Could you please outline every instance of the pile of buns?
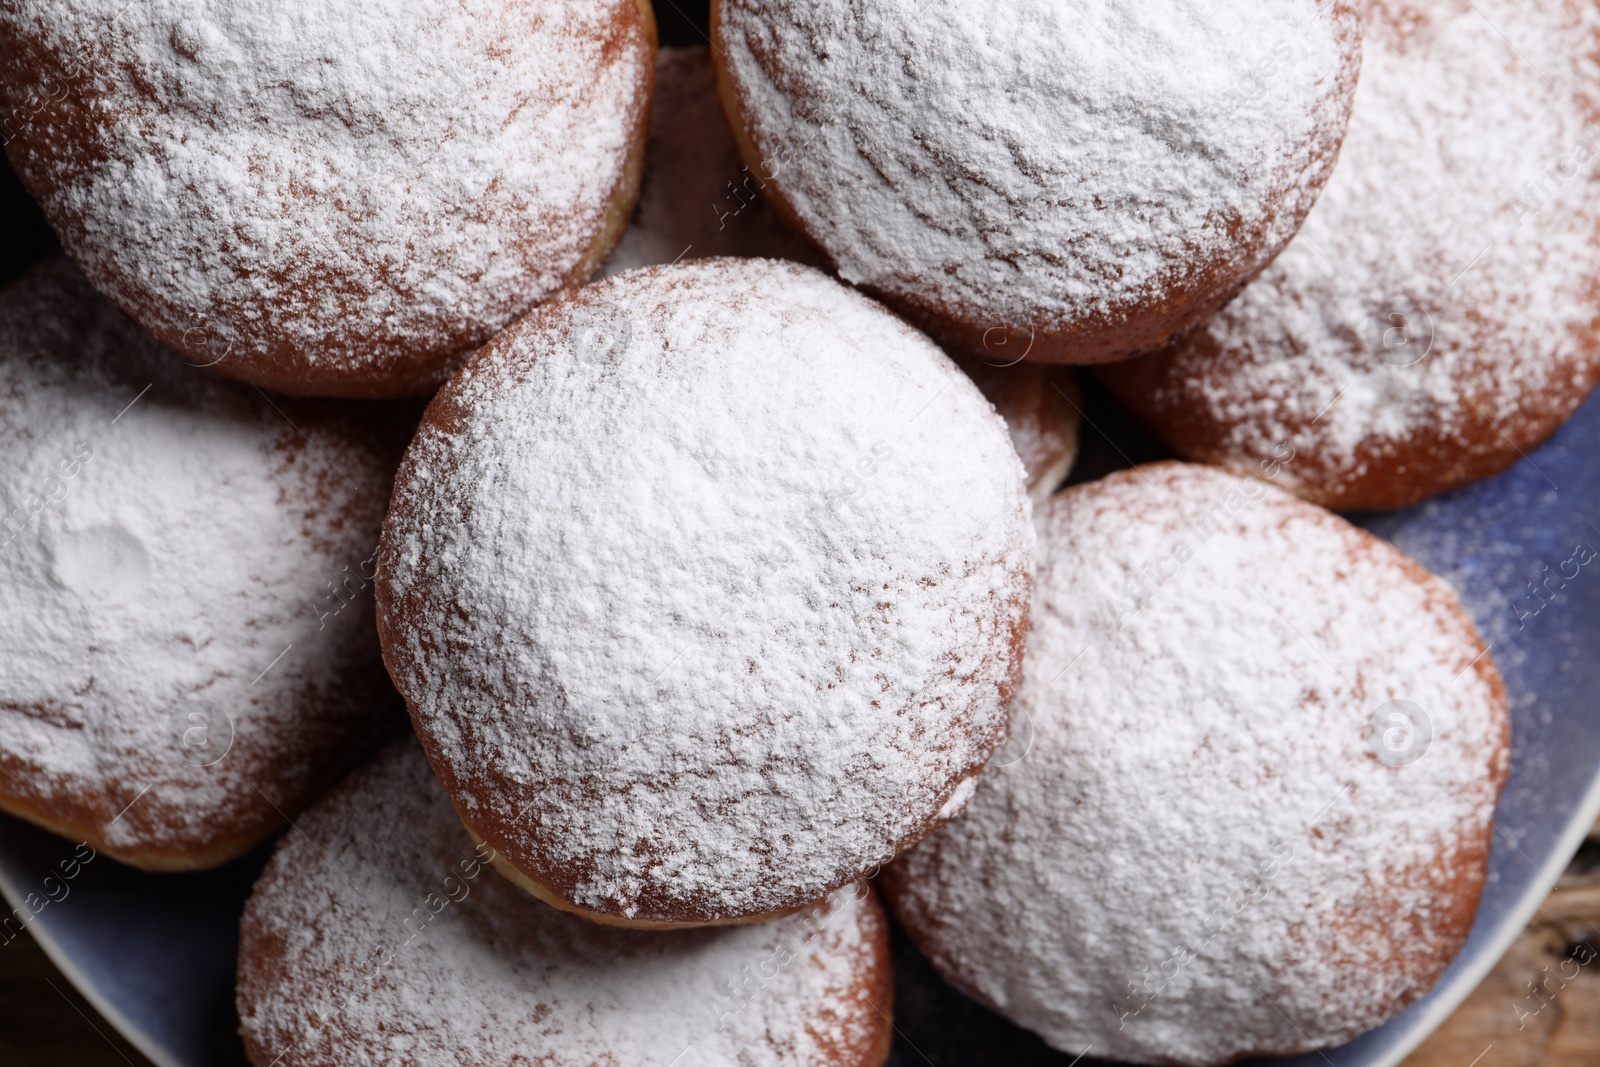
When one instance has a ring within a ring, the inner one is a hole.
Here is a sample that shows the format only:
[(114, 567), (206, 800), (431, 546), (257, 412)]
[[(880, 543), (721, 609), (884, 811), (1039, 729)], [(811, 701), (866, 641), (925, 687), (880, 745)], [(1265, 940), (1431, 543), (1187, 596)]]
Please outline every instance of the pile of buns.
[[(253, 1064), (882, 1065), (893, 1040), (891, 916), (948, 983), (1073, 1057), (1198, 1066), (1330, 1047), (1383, 1023), (1433, 986), (1472, 928), (1510, 752), (1509, 700), (1487, 647), (1447, 583), (1329, 510), (1393, 509), (1499, 473), (1551, 434), (1600, 380), (1599, 8), (1572, 0), (1513, 6), (1453, 0), (1002, 0), (716, 0), (703, 46), (660, 48), (649, 0), (345, 0), (308, 4), (16, 0), (0, 6), (0, 122), (9, 159), (66, 250), (0, 292), (0, 542), (0, 808), (152, 872), (216, 867), (285, 832), (243, 915), (237, 995), (242, 1037)], [(1063, 484), (1109, 393), (1182, 458)], [(1068, 365), (1095, 365), (1087, 402)]]

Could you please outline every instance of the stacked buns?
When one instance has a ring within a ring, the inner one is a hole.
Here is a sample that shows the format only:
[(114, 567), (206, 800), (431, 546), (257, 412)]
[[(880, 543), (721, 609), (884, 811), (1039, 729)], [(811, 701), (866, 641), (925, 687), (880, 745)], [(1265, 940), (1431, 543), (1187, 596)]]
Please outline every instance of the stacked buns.
[[(1583, 137), (1592, 112), (1600, 15), (1554, 0), (1519, 21), (1527, 52), (1490, 39), (1489, 14), (1458, 0), (1043, 4), (719, 0), (703, 48), (658, 50), (648, 4), (606, 0), (191, 6), (18, 0), (0, 11), (6, 152), (69, 253), (0, 293), (0, 569), (23, 662), (0, 672), (0, 808), (151, 870), (215, 866), (292, 822), (243, 919), (237, 1002), (252, 1063), (688, 1063), (879, 1067), (893, 1036), (890, 912), (947, 982), (1065, 1052), (1147, 1063), (1213, 1064), (1324, 1048), (1382, 1023), (1432, 987), (1472, 928), (1510, 744), (1508, 695), (1466, 609), (1443, 581), (1323, 507), (1392, 507), (1495, 472), (1554, 430), (1593, 387), (1593, 218)], [(1143, 465), (1061, 489), (1106, 400), (1059, 364), (1092, 364), (1117, 398), (1194, 462)], [(1494, 182), (1558, 149), (1565, 153), (1509, 222)], [(1481, 236), (1489, 247), (1452, 279), (1437, 272)], [(416, 737), (397, 739), (396, 688)], [(371, 401), (429, 395), (425, 412)]]
[(1600, 378), (1600, 212), (1594, 192), (1595, 120), (1600, 111), (1595, 12), (1592, 4), (1553, 2), (1518, 7), (1510, 45), (1495, 15), (1462, 3), (1377, 3), (1369, 20), (1363, 75), (1341, 163), (1301, 234), (1255, 285), (1208, 324), (1168, 350), (1103, 371), (1114, 392), (1185, 456), (1247, 472), (1265, 459), (1285, 460), (1282, 484), (1307, 499), (1338, 509), (1391, 509), (1497, 474), (1547, 438), (1588, 396)]

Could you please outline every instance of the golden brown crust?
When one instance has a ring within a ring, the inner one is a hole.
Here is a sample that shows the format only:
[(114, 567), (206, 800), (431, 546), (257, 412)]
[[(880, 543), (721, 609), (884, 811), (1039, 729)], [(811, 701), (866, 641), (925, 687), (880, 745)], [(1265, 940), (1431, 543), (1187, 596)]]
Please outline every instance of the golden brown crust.
[[(1194, 271), (1159, 297), (1118, 317), (1092, 317), (1078, 324), (1019, 327), (1013, 324), (964, 319), (957, 310), (929, 302), (916, 302), (871, 286), (862, 286), (948, 348), (974, 352), (995, 351), (1001, 345), (1024, 349), (1028, 361), (1082, 366), (1117, 363), (1151, 351), (1191, 331), (1213, 316), (1261, 274), (1287, 243), (1269, 247), (1261, 233), (1256, 233), (1240, 258), (1195, 264)], [(1332, 171), (1338, 148), (1319, 153), (1318, 186)], [(1293, 213), (1296, 230), (1309, 209)], [(1242, 275), (1240, 260), (1254, 263)]]
[[(222, 864), (264, 841), (403, 722), (373, 639), (370, 559), (397, 460), (416, 413), (394, 404), (355, 411), (345, 404), (267, 398), (184, 366), (101, 299), (66, 259), (42, 264), (0, 294), (0, 446), (6, 472), (0, 495), (15, 504), (39, 477), (28, 472), (38, 435), (81, 438), (80, 459), (47, 508), (6, 514), (3, 595), (23, 622), (7, 633), (17, 658), (0, 677), (0, 809), (129, 864), (151, 870), (198, 870)], [(80, 578), (58, 567), (85, 543), (93, 549)]]
[[(1145, 357), (1096, 370), (1114, 396), (1185, 458), (1250, 474), (1271, 463), (1283, 466), (1278, 485), (1310, 502), (1341, 511), (1392, 510), (1501, 474), (1552, 436), (1600, 383), (1600, 277), (1593, 269), (1600, 225), (1592, 171), (1564, 158), (1531, 184), (1502, 191), (1473, 166), (1491, 158), (1537, 158), (1545, 145), (1589, 161), (1594, 146), (1587, 131), (1578, 146), (1559, 139), (1561, 129), (1592, 131), (1600, 106), (1591, 75), (1600, 53), (1591, 6), (1562, 0), (1542, 6), (1523, 28), (1528, 55), (1560, 54), (1560, 66), (1534, 67), (1522, 52), (1508, 48), (1465, 0), (1370, 0), (1366, 5), (1367, 76), (1344, 164), (1301, 244), (1210, 326)], [(1467, 84), (1491, 78), (1492, 92), (1512, 91), (1539, 121), (1531, 124), (1516, 109), (1487, 115), (1465, 97)], [(1454, 115), (1420, 92), (1435, 82), (1461, 104)], [(1409, 224), (1401, 256), (1391, 246), (1398, 218)], [(1589, 234), (1589, 251), (1562, 244), (1570, 231)], [(1575, 183), (1547, 202), (1552, 174)], [(1385, 351), (1391, 335), (1412, 349)], [(1462, 24), (1488, 32), (1476, 44)]]
[[(577, 882), (574, 873), (551, 863), (547, 856), (522, 844), (516, 818), (496, 809), (482, 824), (486, 832), (480, 832), (456, 804), (457, 813), (473, 842), (490, 846), (492, 866), (504, 877), (544, 903), (602, 925), (644, 930), (675, 930), (714, 926), (761, 924), (793, 915), (810, 906), (810, 902), (758, 914), (710, 919), (702, 917), (674, 919), (633, 919), (617, 914), (593, 911), (572, 903), (566, 896)], [(1020, 683), (1027, 630), (1025, 620), (1011, 627), (1012, 668), (1001, 687), (1002, 702), (1009, 706)], [(452, 798), (461, 794), (463, 788), (452, 763), (434, 756), (431, 734), (419, 729), (419, 738), (437, 774)], [(981, 756), (964, 770), (951, 794), (981, 773), (985, 764), (1003, 741), (999, 728)], [(900, 847), (900, 853), (916, 846), (951, 818), (941, 812), (929, 817)], [(384, 627), (388, 612), (379, 613), (379, 630)], [(853, 875), (841, 879), (834, 890), (848, 884)], [(388, 641), (384, 641), (384, 656), (390, 656)], [(684, 910), (667, 907), (662, 911)]]
[(740, 1049), (760, 1047), (759, 1061), (831, 1067), (880, 1067), (892, 1039), (893, 976), (887, 915), (877, 894), (863, 881), (787, 920), (762, 927), (676, 932), (613, 930), (573, 921), (487, 873), (488, 850), (469, 846), (420, 751), (408, 739), (378, 756), (298, 820), (301, 832), (283, 838), (241, 917), (237, 999), (247, 1057), (259, 1067), (341, 1067), (392, 1052), (396, 1019), (403, 1015), (409, 1063), (537, 1061), (569, 1065), (626, 1062), (671, 1029), (677, 1042), (659, 1060), (665, 1063), (685, 1040), (707, 1061), (732, 1062)]
[[(887, 912), (877, 892), (867, 888), (871, 903), (870, 910), (864, 924), (869, 930), (868, 962), (852, 991), (851, 999), (857, 1007), (864, 1004), (872, 1009), (879, 1022), (868, 1028), (866, 1039), (859, 1044), (835, 1049), (834, 1062), (841, 1067), (880, 1067), (888, 1058), (893, 1042), (894, 989), (892, 959)], [(873, 1018), (862, 1011), (863, 1017)]]
[[(97, 288), (164, 345), (221, 375), (288, 395), (378, 399), (431, 395), (466, 357), (508, 321), (440, 323), (427, 338), (391, 335), (381, 317), (366, 316), (361, 305), (382, 288), (382, 278), (365, 278), (346, 285), (336, 264), (310, 277), (274, 263), (252, 269), (253, 305), (229, 305), (216, 300), (194, 321), (175, 321), (173, 302), (144, 275), (120, 269), (97, 251), (102, 237), (92, 214), (75, 209), (72, 198), (53, 195), (105, 161), (102, 140), (115, 123), (130, 116), (111, 114), (114, 99), (96, 96), (84, 56), (65, 57), (26, 35), (0, 64), (0, 77), (12, 94), (3, 136), (11, 164), (29, 193), (41, 204), (69, 253), (90, 273)], [(586, 250), (549, 295), (584, 284), (603, 263), (624, 232), (637, 201), (649, 128), (649, 100), (653, 90), (657, 29), (650, 1), (620, 2), (600, 36), (607, 55), (636, 48), (641, 102), (633, 107), (624, 165)], [(337, 338), (330, 323), (322, 344), (308, 347), (276, 319), (300, 313), (316, 298), (336, 304)], [(512, 259), (536, 261), (544, 236), (532, 227), (510, 250)], [(252, 323), (247, 333), (228, 341), (221, 336), (243, 323)], [(357, 267), (378, 274), (386, 268), (362, 262)], [(260, 299), (260, 291), (286, 293), (279, 299)], [(220, 227), (216, 240), (225, 245), (232, 235)]]
[(127, 865), (150, 872), (163, 873), (203, 871), (219, 867), (244, 855), (279, 831), (287, 823), (281, 815), (274, 815), (237, 829), (232, 834), (215, 837), (209, 845), (196, 848), (129, 848), (107, 844), (100, 825), (63, 818), (0, 792), (0, 811), (70, 840), (85, 842), (98, 852)]
[[(470, 792), (453, 762), (446, 758), (432, 732), (421, 725), (416, 707), (406, 698), (419, 741), (471, 839), (489, 847), (493, 855), (491, 865), (506, 879), (547, 904), (602, 925), (645, 930), (670, 930), (766, 923), (804, 910), (811, 902), (752, 915), (707, 919), (671, 899), (657, 902), (656, 913), (675, 916), (667, 919), (631, 919), (619, 914), (598, 912), (578, 906), (568, 899), (578, 882), (578, 872), (555, 863), (543, 850), (526, 842), (518, 815), (504, 807), (488, 809), (488, 819), (470, 820), (455, 799)], [(389, 605), (381, 595), (377, 623), (384, 660), (392, 677), (403, 677), (412, 665), (396, 628), (404, 621), (405, 608)], [(1002, 705), (1009, 706), (1021, 681), (1028, 629), (1026, 609), (1010, 628), (1011, 666), (1000, 687)], [(979, 756), (958, 775), (946, 801), (980, 772), (1005, 739), (1002, 721), (984, 745)], [(900, 854), (918, 845), (954, 815), (934, 814), (900, 844)], [(454, 425), (456, 416), (437, 400), (430, 405), (423, 424)], [(831, 889), (847, 885), (862, 872), (848, 872)], [(1032, 579), (1027, 583), (1031, 597)]]
[[(720, 49), (713, 44), (711, 50), (717, 95), (740, 156), (746, 166), (766, 182), (763, 189), (779, 217), (788, 228), (811, 244), (824, 261), (828, 260), (826, 253), (807, 233), (777, 180), (777, 169), (757, 147), (749, 134), (741, 103), (726, 67), (726, 60)], [(711, 0), (709, 40), (715, 42), (721, 37), (722, 0)]]
[[(1347, 576), (1348, 582), (1317, 581), (1330, 611), (1364, 610), (1403, 600), (1439, 654), (1427, 690), (1462, 699), (1411, 763), (1384, 766), (1358, 710), (1354, 722), (1308, 685), (1300, 709), (1274, 704), (1273, 716), (1295, 716), (1294, 736), (1325, 726), (1334, 760), (1302, 768), (1333, 779), (1302, 814), (1276, 821), (1296, 759), (1310, 759), (1299, 741), (1277, 750), (1244, 740), (1254, 670), (1276, 652), (1256, 639), (1241, 647), (1223, 698), (1239, 701), (1238, 728), (1195, 751), (1198, 777), (1179, 779), (1193, 810), (1173, 812), (1170, 793), (1150, 816), (1148, 771), (1168, 763), (1156, 739), (1124, 749), (1108, 764), (1098, 752), (1103, 721), (1135, 739), (1150, 718), (1122, 716), (1114, 671), (1135, 675), (1157, 657), (1195, 666), (1176, 682), (1205, 704), (1219, 692), (1197, 658), (1216, 643), (1184, 640), (1183, 627), (1227, 626), (1232, 608), (1212, 612), (1199, 601), (1233, 583), (1184, 586), (1182, 575), (1159, 593), (1169, 613), (1120, 642), (1108, 626), (1096, 655), (1115, 666), (1085, 688), (1050, 693), (1049, 678), (1095, 626), (1098, 573), (1083, 564), (1106, 548), (1074, 538), (1098, 527), (1112, 543), (1133, 524), (1191, 539), (1209, 503), (1249, 484), (1205, 468), (1163, 461), (1059, 493), (1041, 521), (1041, 536), (1064, 548), (1041, 550), (1041, 605), (1062, 604), (1064, 625), (1042, 616), (1030, 654), (1053, 667), (1031, 675), (1020, 704), (1032, 717), (1035, 743), (1017, 765), (992, 769), (964, 819), (884, 872), (883, 889), (902, 926), (950, 983), (1072, 1053), (1092, 1039), (1105, 1057), (1132, 1062), (1210, 1064), (1306, 1052), (1309, 1044), (1255, 998), (1265, 996), (1318, 1041), (1341, 1042), (1397, 1013), (1431, 989), (1467, 941), (1488, 874), (1493, 808), (1510, 772), (1510, 708), (1503, 681), (1473, 621), (1449, 586), (1388, 543), (1323, 510), (1256, 483), (1251, 525), (1282, 532), (1307, 549), (1287, 566)], [(1282, 636), (1289, 645), (1309, 642), (1352, 677), (1345, 696), (1359, 701), (1397, 682), (1372, 665), (1411, 654), (1374, 643), (1361, 652), (1303, 618)], [(1252, 886), (1230, 863), (1264, 844), (1273, 825), (1293, 827), (1283, 861)], [(1231, 889), (1247, 894), (1214, 930), (1195, 926), (1193, 901), (1219, 899)], [(1234, 808), (1203, 817), (1215, 794), (1240, 783), (1250, 803), (1271, 802), (1245, 821)], [(1386, 855), (1384, 825), (1428, 818), (1428, 834)], [(1207, 840), (1206, 854), (1173, 870), (1165, 862), (1188, 827)], [(1200, 1037), (1193, 1015), (1228, 1004), (1233, 984), (1246, 998)], [(1093, 883), (1123, 867), (1131, 870), (1129, 893), (1099, 896)], [(1104, 929), (1137, 925), (1107, 954)], [(1425, 790), (1403, 777), (1418, 767), (1432, 775)], [(1400, 796), (1419, 809), (1415, 816), (1391, 806)], [(1250, 555), (1234, 547), (1228, 574)], [(1408, 784), (1382, 800), (1372, 791)], [(1446, 709), (1418, 694), (1437, 717)], [(1185, 491), (1177, 509), (1166, 496)], [(1422, 806), (1452, 810), (1438, 818)]]
[[(1441, 854), (1424, 868), (1391, 872), (1387, 884), (1373, 886), (1369, 899), (1351, 901), (1343, 910), (1347, 924), (1368, 922), (1376, 929), (1390, 930), (1397, 948), (1397, 960), (1408, 976), (1411, 988), (1397, 1001), (1397, 1011), (1418, 1000), (1432, 988), (1461, 951), (1473, 926), (1489, 872), (1489, 860), (1494, 838), (1494, 821), (1488, 816), (1459, 829), (1451, 850)], [(1497, 712), (1498, 736), (1491, 741), (1495, 752), (1488, 773), (1493, 799), (1479, 815), (1490, 816), (1509, 778), (1511, 754), (1511, 708), (1503, 678), (1474, 621), (1449, 586), (1409, 556), (1400, 555), (1401, 566), (1414, 582), (1437, 590), (1430, 599), (1433, 608), (1452, 617), (1457, 627), (1467, 636), (1467, 649), (1475, 654), (1468, 668), (1487, 686)], [(1426, 915), (1397, 906), (1394, 886), (1426, 885), (1434, 904)], [(1358, 526), (1354, 531), (1371, 552), (1391, 550), (1390, 544)], [(1391, 921), (1401, 917), (1408, 934), (1394, 935)]]
[[(1176, 451), (1191, 461), (1221, 466), (1247, 476), (1273, 461), (1293, 472), (1278, 484), (1305, 500), (1338, 511), (1395, 510), (1502, 473), (1552, 436), (1600, 382), (1600, 335), (1590, 341), (1588, 358), (1578, 365), (1569, 386), (1550, 393), (1525, 395), (1516, 424), (1498, 425), (1482, 417), (1462, 423), (1418, 422), (1404, 440), (1368, 438), (1356, 445), (1348, 459), (1322, 454), (1304, 444), (1319, 421), (1320, 413), (1283, 410), (1274, 416), (1283, 426), (1282, 441), (1273, 454), (1251, 454), (1232, 444), (1238, 425), (1222, 417), (1202, 397), (1170, 390), (1181, 354), (1185, 366), (1225, 361), (1233, 355), (1203, 330), (1159, 353), (1096, 370), (1097, 374), (1116, 399)], [(1596, 306), (1600, 306), (1599, 278), (1594, 289)]]
[[(1288, 236), (1297, 231), (1332, 172), (1339, 154), (1340, 140), (1320, 135), (1311, 149), (1312, 163), (1297, 190), (1280, 190), (1279, 203), (1264, 223), (1245, 234), (1237, 220), (1222, 225), (1231, 242), (1228, 254), (1206, 261), (1196, 259), (1188, 265), (1188, 273), (1155, 298), (1125, 312), (1087, 315), (1075, 322), (1040, 320), (1030, 324), (973, 319), (968, 313), (927, 298), (863, 284), (860, 288), (887, 304), (949, 350), (1050, 363), (1084, 365), (1111, 363), (1155, 350), (1190, 331), (1217, 313), (1272, 262), (1288, 243), (1287, 236), (1272, 242), (1268, 229)], [(764, 190), (783, 222), (815, 246), (816, 242), (784, 193), (781, 169), (763, 154), (749, 133), (751, 125), (721, 49), (712, 48), (718, 95), (745, 164), (767, 181)], [(1341, 138), (1353, 104), (1360, 65), (1360, 36), (1352, 34), (1340, 37), (1345, 52), (1336, 90)], [(720, 41), (723, 0), (712, 0), (710, 40)], [(1354, 21), (1352, 0), (1335, 0), (1339, 19)], [(831, 261), (819, 244), (819, 253)]]
[[(553, 862), (543, 851), (527, 844), (515, 811), (490, 808), (487, 819), (471, 821), (454, 799), (470, 792), (451, 759), (446, 758), (432, 732), (422, 727), (417, 709), (409, 697), (405, 700), (422, 747), (473, 841), (488, 845), (494, 854), (491, 864), (502, 876), (545, 903), (600, 924), (644, 930), (669, 930), (769, 922), (803, 910), (809, 903), (753, 915), (710, 919), (695, 915), (678, 901), (660, 900), (657, 912), (678, 917), (663, 919), (630, 919), (619, 914), (597, 912), (575, 905), (567, 897), (578, 883), (578, 873)], [(377, 623), (383, 658), (391, 677), (406, 677), (415, 666), (399, 633), (413, 605), (391, 602), (380, 590)], [(1010, 667), (1000, 686), (1001, 703), (1009, 707), (1021, 679), (1028, 631), (1026, 610), (1021, 610), (1009, 631)], [(982, 747), (981, 754), (958, 775), (950, 795), (981, 773), (989, 758), (1005, 740), (1002, 721)], [(457, 426), (460, 414), (445, 395), (444, 390), (430, 403), (422, 423), (446, 430)], [(951, 817), (936, 812), (904, 840), (899, 849), (902, 853), (926, 839)], [(861, 872), (849, 872), (840, 877), (834, 889), (846, 885)], [(1012, 602), (1025, 606), (1031, 596), (1032, 580), (1028, 580), (1029, 595)]]
[[(841, 1027), (849, 1035), (841, 1042), (829, 1041), (819, 1032), (813, 1034), (827, 1055), (816, 1067), (883, 1067), (892, 1049), (894, 1034), (894, 975), (887, 914), (878, 894), (869, 890), (868, 913), (860, 920), (867, 943), (859, 961), (860, 969), (838, 1003), (821, 1013), (829, 1024), (843, 1016), (854, 1016), (856, 1025)], [(252, 992), (300, 980), (291, 970), (294, 954), (282, 936), (269, 930), (247, 913), (242, 922), (238, 985), (243, 999)], [(247, 1059), (255, 1067), (287, 1067), (300, 1061), (292, 1056), (285, 1058), (284, 1050), (266, 1047), (253, 1032), (246, 1031), (244, 1038)], [(360, 1062), (353, 1057), (334, 1063)]]
[[(634, 286), (655, 295), (658, 280), (679, 277), (698, 295), (713, 277), (728, 301), (748, 298), (741, 286), (723, 282), (747, 270), (794, 279), (801, 293), (813, 285), (854, 305), (867, 303), (804, 268), (767, 261), (721, 261), (644, 269), (546, 304), (482, 350), (432, 401), (401, 474), (379, 553), (378, 630), (386, 664), (408, 701), (416, 731), (463, 823), (494, 850), (513, 879), (543, 899), (580, 914), (658, 928), (726, 923), (741, 915), (763, 920), (805, 905), (935, 829), (941, 808), (979, 771), (1003, 735), (1003, 718), (992, 713), (995, 701), (1009, 702), (1020, 668), (1027, 594), (1010, 595), (1027, 578), (1020, 540), (998, 562), (1009, 574), (1006, 595), (990, 592), (975, 611), (994, 625), (970, 667), (982, 681), (941, 700), (941, 727), (917, 742), (945, 761), (912, 813), (873, 814), (888, 827), (885, 843), (839, 858), (837, 870), (816, 864), (803, 888), (777, 869), (715, 890), (686, 888), (705, 876), (697, 867), (686, 880), (640, 879), (610, 908), (598, 905), (597, 868), (608, 863), (659, 866), (679, 843), (626, 829), (614, 854), (582, 844), (571, 827), (579, 818), (615, 819), (607, 775), (544, 762), (535, 781), (507, 773), (492, 757), (466, 758), (483, 744), (505, 745), (504, 735), (486, 731), (480, 717), (463, 717), (460, 709), (485, 700), (498, 705), (499, 666), (483, 675), (470, 658), (444, 655), (451, 639), (440, 637), (450, 620), (478, 618), (478, 609), (463, 606), (453, 590), (473, 585), (443, 577), (424, 554), (411, 556), (436, 508), (466, 506), (467, 488), (452, 484), (477, 398), (490, 396), (533, 351), (545, 352), (547, 328), (559, 330), (583, 308), (609, 308)], [(525, 751), (539, 756), (568, 730), (563, 693), (547, 692), (539, 678), (524, 699), (554, 729), (527, 737)], [(690, 776), (664, 769), (651, 775), (650, 791), (669, 797), (689, 788)], [(743, 772), (717, 752), (704, 772), (721, 789)], [(998, 439), (978, 437), (985, 455), (993, 455), (997, 480), (1016, 469), (1003, 461)], [(838, 851), (819, 831), (804, 856)], [(753, 788), (738, 802), (765, 811), (764, 790)], [(873, 308), (869, 314), (911, 339), (911, 331)], [(637, 354), (645, 321), (635, 317), (631, 344)], [(871, 789), (863, 775), (838, 772), (856, 788)], [(997, 430), (971, 393), (972, 415)], [(760, 831), (783, 834), (783, 817)], [(913, 342), (941, 363), (925, 339)], [(937, 676), (941, 691), (956, 675)], [(726, 903), (740, 893), (751, 905)], [(556, 344), (549, 350), (556, 359), (567, 346)], [(1015, 521), (1025, 514), (1019, 493)], [(434, 504), (440, 494), (459, 503)], [(722, 853), (708, 847), (704, 862)]]
[[(636, 116), (629, 140), (629, 148), (622, 174), (607, 206), (602, 223), (587, 251), (568, 276), (558, 295), (578, 288), (591, 279), (605, 262), (622, 238), (638, 203), (644, 172), (652, 112), (649, 102)], [(647, 101), (653, 98), (656, 74), (656, 58), (659, 50), (658, 29), (650, 0), (635, 0), (642, 30), (648, 41), (649, 56)], [(464, 349), (451, 359), (426, 392), (431, 393), (448, 378), (474, 349)]]
[[(777, 920), (797, 913), (803, 907), (799, 907), (753, 915), (710, 921), (677, 922), (634, 919), (584, 909), (565, 899), (514, 866), (504, 854), (490, 847), (492, 865), (501, 876), (546, 904), (601, 925), (640, 930), (674, 930), (714, 926), (759, 924)], [(463, 817), (463, 824), (474, 843), (487, 846), (485, 839), (479, 835)]]
[[(1417, 422), (1404, 440), (1370, 438), (1355, 445), (1349, 458), (1335, 458), (1303, 446), (1322, 413), (1282, 410), (1276, 415), (1283, 428), (1283, 443), (1273, 456), (1247, 454), (1232, 443), (1238, 427), (1201, 399), (1169, 390), (1181, 352), (1183, 365), (1221, 364), (1233, 355), (1204, 330), (1162, 352), (1096, 371), (1115, 398), (1174, 449), (1189, 460), (1225, 467), (1243, 475), (1253, 475), (1262, 464), (1275, 459), (1294, 474), (1280, 485), (1305, 500), (1338, 511), (1393, 510), (1499, 475), (1542, 444), (1571, 416), (1600, 380), (1600, 337), (1596, 337), (1568, 386), (1551, 393), (1525, 395), (1515, 424), (1497, 425), (1484, 416), (1464, 424)], [(1593, 294), (1600, 305), (1600, 282), (1597, 278)]]

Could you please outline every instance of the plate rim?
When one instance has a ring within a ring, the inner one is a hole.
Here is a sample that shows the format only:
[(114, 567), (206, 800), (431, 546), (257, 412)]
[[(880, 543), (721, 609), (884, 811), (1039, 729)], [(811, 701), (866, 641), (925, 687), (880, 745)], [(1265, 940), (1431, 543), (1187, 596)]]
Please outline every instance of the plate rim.
[[(1550, 852), (1549, 861), (1543, 868), (1535, 867), (1539, 882), (1548, 887), (1539, 892), (1537, 883), (1506, 913), (1502, 926), (1470, 963), (1463, 967), (1447, 987), (1436, 986), (1429, 993), (1438, 993), (1386, 1053), (1374, 1059), (1370, 1067), (1396, 1067), (1447, 1021), (1501, 961), (1557, 887), (1558, 881), (1600, 818), (1600, 769), (1597, 769), (1581, 802), (1574, 806), (1566, 829)], [(1495, 822), (1494, 829), (1508, 847), (1522, 853)], [(1536, 866), (1524, 856), (1529, 866)]]
[[(49, 924), (40, 922), (37, 917), (23, 927), (42, 951), (81, 996), (127, 1041), (142, 1055), (158, 1067), (189, 1067), (171, 1056), (107, 998), (98, 989), (50, 931)], [(0, 863), (0, 896), (14, 909), (23, 907), (23, 895), (19, 887), (12, 885), (4, 865)]]

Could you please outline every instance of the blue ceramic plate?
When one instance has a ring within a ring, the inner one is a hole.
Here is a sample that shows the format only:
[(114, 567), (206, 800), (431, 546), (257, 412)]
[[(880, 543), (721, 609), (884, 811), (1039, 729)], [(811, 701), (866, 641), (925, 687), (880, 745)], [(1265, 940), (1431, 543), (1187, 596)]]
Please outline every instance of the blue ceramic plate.
[[(1451, 1013), (1485, 975), (1527, 924), (1600, 811), (1600, 582), (1600, 399), (1592, 400), (1553, 440), (1498, 479), (1401, 512), (1362, 518), (1363, 523), (1454, 583), (1492, 647), (1514, 701), (1514, 759), (1510, 782), (1499, 804), (1490, 878), (1473, 933), (1463, 953), (1429, 995), (1389, 1023), (1344, 1046), (1276, 1063), (1379, 1067), (1396, 1064)], [(82, 864), (74, 844), (8, 820), (0, 820), (0, 890), (14, 907), (39, 908), (28, 927), (61, 969), (126, 1037), (160, 1067), (196, 1067), (243, 1062), (231, 1004), (237, 918), (266, 850), (210, 875), (141, 875), (101, 857)], [(891, 1065), (953, 1067), (1067, 1065), (1074, 1062), (945, 987), (903, 938), (897, 936), (897, 1039)], [(1159, 455), (1093, 389), (1082, 479), (1135, 459)]]

